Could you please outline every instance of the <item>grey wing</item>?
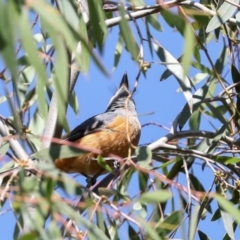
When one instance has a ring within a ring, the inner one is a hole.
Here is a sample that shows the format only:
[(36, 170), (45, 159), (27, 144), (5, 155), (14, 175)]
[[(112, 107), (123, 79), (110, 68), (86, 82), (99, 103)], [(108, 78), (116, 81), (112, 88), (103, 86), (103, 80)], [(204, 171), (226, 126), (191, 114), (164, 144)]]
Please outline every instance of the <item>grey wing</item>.
[(91, 133), (100, 131), (100, 130), (105, 128), (106, 124), (107, 126), (117, 115), (116, 113), (112, 112), (106, 112), (92, 117), (86, 120), (82, 123), (79, 125), (69, 133), (62, 138), (62, 139), (70, 141), (74, 141), (86, 135), (91, 134)]

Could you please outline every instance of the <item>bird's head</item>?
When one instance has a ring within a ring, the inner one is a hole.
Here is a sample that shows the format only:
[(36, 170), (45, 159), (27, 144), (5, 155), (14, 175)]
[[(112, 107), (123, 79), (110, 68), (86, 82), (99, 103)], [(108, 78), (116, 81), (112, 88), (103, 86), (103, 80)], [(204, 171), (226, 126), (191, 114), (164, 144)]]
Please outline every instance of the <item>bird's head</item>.
[(118, 89), (114, 95), (112, 97), (109, 102), (106, 112), (115, 111), (119, 109), (126, 109), (127, 106), (127, 110), (132, 111), (136, 111), (135, 104), (134, 100), (132, 98), (131, 93), (129, 89), (129, 85), (127, 73), (125, 72), (123, 76), (120, 84)]

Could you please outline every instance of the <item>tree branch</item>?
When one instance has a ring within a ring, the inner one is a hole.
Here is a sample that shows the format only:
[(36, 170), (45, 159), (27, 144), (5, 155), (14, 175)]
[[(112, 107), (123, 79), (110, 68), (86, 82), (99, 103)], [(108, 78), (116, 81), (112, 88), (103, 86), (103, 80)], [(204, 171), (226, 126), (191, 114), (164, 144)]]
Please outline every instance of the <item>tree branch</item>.
[[(192, 6), (200, 10), (201, 10), (208, 15), (214, 16), (216, 13), (203, 5), (200, 3), (192, 1), (181, 1), (175, 0), (173, 1), (169, 1), (163, 4), (156, 4), (151, 6), (137, 7), (127, 7), (126, 10), (134, 10), (134, 12), (130, 13), (131, 17), (130, 17), (127, 13), (124, 17), (127, 21), (131, 21), (131, 18), (135, 18), (136, 19), (144, 17), (161, 11), (162, 10), (170, 8), (174, 6), (180, 5), (185, 6)], [(111, 27), (115, 26), (119, 24), (121, 20), (120, 16), (111, 19), (107, 19), (105, 22), (107, 26), (107, 27)], [(111, 11), (112, 10), (116, 11), (117, 7), (115, 5), (114, 7), (109, 9), (104, 9), (107, 11)], [(227, 22), (236, 23), (236, 19), (232, 18), (230, 18)]]
[[(57, 100), (57, 96), (55, 91), (54, 90), (52, 97), (50, 105), (49, 112), (46, 124), (46, 127), (44, 131), (43, 136), (41, 148), (42, 149), (46, 148), (50, 146), (52, 137), (54, 136), (55, 128), (57, 124), (58, 111)], [(71, 64), (69, 86), (69, 96), (70, 96), (73, 90), (80, 72), (80, 67), (77, 62), (75, 56), (75, 54), (72, 54), (71, 60)], [(86, 25), (89, 21), (89, 16), (88, 5), (86, 0), (78, 0), (78, 5), (83, 17), (85, 23)], [(80, 55), (82, 50), (81, 46), (81, 42), (79, 42), (75, 53)]]
[(8, 140), (11, 149), (14, 155), (20, 160), (29, 161), (30, 164), (32, 162), (31, 159), (29, 159), (28, 155), (17, 140), (13, 138), (11, 134), (9, 133), (7, 125), (6, 126), (5, 121), (1, 116), (0, 119), (0, 133), (2, 136), (3, 137), (10, 136), (10, 138)]

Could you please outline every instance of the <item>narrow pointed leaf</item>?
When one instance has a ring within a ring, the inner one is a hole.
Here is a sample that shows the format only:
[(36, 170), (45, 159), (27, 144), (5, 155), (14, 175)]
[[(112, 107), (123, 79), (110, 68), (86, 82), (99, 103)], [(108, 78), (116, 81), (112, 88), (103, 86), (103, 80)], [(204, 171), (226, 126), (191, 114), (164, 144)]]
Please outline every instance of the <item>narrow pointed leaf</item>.
[(123, 39), (126, 45), (127, 50), (131, 53), (133, 59), (136, 60), (137, 60), (138, 54), (139, 54), (139, 50), (137, 44), (130, 28), (127, 21), (124, 17), (125, 13), (123, 7), (119, 7), (120, 13), (122, 18), (119, 26), (120, 28), (120, 32)]
[(232, 227), (233, 220), (232, 216), (228, 213), (224, 211), (221, 211), (220, 209), (220, 211), (224, 225), (224, 227), (227, 233), (230, 238), (230, 239), (234, 239), (234, 235), (233, 226)]
[(118, 65), (120, 59), (122, 54), (123, 48), (123, 40), (121, 36), (119, 36), (117, 44), (115, 49), (114, 58), (114, 69), (112, 70), (115, 70)]
[(191, 110), (188, 103), (186, 103), (182, 111), (178, 121), (179, 125), (180, 128), (184, 128), (183, 127), (187, 121), (190, 117), (192, 113), (193, 112), (198, 109), (201, 104), (203, 99), (205, 99), (208, 93), (209, 88), (209, 84), (205, 84), (204, 86), (196, 91), (193, 96), (193, 106)]
[(28, 11), (25, 9), (23, 9), (21, 14), (18, 15), (18, 22), (20, 33), (21, 41), (24, 48), (28, 55), (29, 60), (35, 69), (38, 75), (37, 84), (37, 93), (39, 104), (39, 109), (43, 117), (46, 118), (47, 114), (47, 107), (45, 97), (45, 85), (47, 81), (47, 78), (44, 65), (43, 64), (40, 59), (33, 40), (31, 29), (28, 18)]
[(160, 24), (158, 19), (157, 18), (157, 14), (154, 14), (146, 16), (146, 21), (151, 24), (152, 27), (158, 31), (162, 31), (162, 28)]
[(94, 43), (96, 43), (102, 53), (103, 47), (103, 43), (104, 43), (107, 31), (107, 28), (105, 22), (105, 16), (104, 12), (102, 8), (102, 1), (88, 0), (88, 6), (90, 17), (90, 22), (92, 29), (92, 34)]
[(240, 211), (229, 201), (223, 197), (219, 195), (214, 195), (214, 197), (217, 201), (218, 203), (222, 208), (223, 209), (233, 217), (234, 217), (237, 223), (240, 224)]
[(14, 45), (15, 38), (14, 23), (14, 18), (15, 12), (10, 9), (14, 6), (11, 4), (5, 4), (3, 0), (0, 3), (0, 52), (9, 70), (10, 71), (14, 81), (17, 81), (17, 64), (15, 56)]
[(82, 155), (86, 153), (86, 151), (80, 149), (75, 147), (66, 146), (60, 145), (55, 145), (57, 146), (52, 146), (49, 148), (43, 149), (31, 155), (31, 157), (33, 157), (38, 159), (51, 160), (53, 161), (58, 158), (64, 158), (77, 156)]
[(156, 230), (164, 237), (168, 234), (176, 229), (177, 226), (181, 223), (183, 215), (183, 211), (179, 210), (179, 211), (172, 212), (171, 214), (162, 221), (160, 220), (158, 224), (157, 225)]
[(182, 64), (184, 71), (185, 75), (187, 75), (191, 64), (191, 61), (193, 53), (195, 41), (196, 41), (193, 33), (192, 26), (188, 24), (185, 25), (184, 38), (185, 36), (184, 53), (182, 59)]
[(58, 34), (61, 33), (67, 44), (71, 52), (75, 53), (76, 60), (80, 66), (81, 67), (82, 65), (82, 61), (80, 56), (76, 51), (78, 42), (81, 41), (81, 42), (85, 47), (100, 70), (107, 76), (109, 75), (108, 73), (102, 64), (102, 63), (92, 51), (92, 47), (88, 44), (87, 40), (78, 32), (74, 30), (74, 26), (72, 30), (63, 18), (61, 14), (56, 9), (42, 1), (41, 1), (34, 0), (29, 2), (30, 7), (37, 13), (41, 16), (40, 17), (53, 27)]
[(198, 231), (198, 235), (200, 240), (210, 240), (210, 238), (203, 232), (199, 230)]
[(138, 162), (139, 163), (141, 167), (145, 167), (151, 162), (152, 158), (152, 153), (151, 149), (145, 146), (141, 147), (136, 149), (136, 154)]
[(183, 91), (185, 97), (189, 106), (189, 109), (192, 109), (192, 99), (191, 86), (189, 78), (184, 74), (184, 70), (179, 62), (165, 49), (159, 44), (153, 43), (153, 47), (161, 61), (165, 63), (167, 68), (168, 68), (176, 78)]
[(172, 197), (172, 195), (169, 191), (163, 190), (157, 190), (159, 191), (145, 193), (143, 194), (142, 195), (139, 200), (141, 202), (147, 203), (160, 202), (165, 202)]
[[(233, 16), (237, 9), (237, 7), (230, 4), (226, 2), (225, 1), (217, 11), (215, 15), (213, 16), (208, 25), (206, 29), (206, 31), (207, 33), (214, 30), (215, 29), (219, 27), (223, 24)], [(238, 4), (239, 4), (239, 0), (232, 0), (233, 3)]]

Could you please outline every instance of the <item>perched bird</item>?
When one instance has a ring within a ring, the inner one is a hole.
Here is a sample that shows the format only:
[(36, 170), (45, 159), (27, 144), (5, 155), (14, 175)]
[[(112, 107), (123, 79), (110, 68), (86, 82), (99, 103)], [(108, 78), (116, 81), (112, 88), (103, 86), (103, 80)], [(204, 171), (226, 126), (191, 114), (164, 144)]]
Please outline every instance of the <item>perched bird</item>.
[[(138, 119), (134, 100), (133, 100), (130, 92), (127, 74), (125, 73), (122, 78), (120, 85), (117, 91), (110, 100), (106, 110), (104, 113), (91, 117), (72, 130), (64, 139), (92, 149), (96, 149), (101, 151), (101, 157), (107, 157), (110, 153), (123, 158), (129, 157), (129, 152), (132, 156), (135, 152), (135, 148), (138, 144), (141, 132), (141, 126)], [(80, 173), (86, 176), (91, 176), (100, 175), (106, 172), (99, 164), (96, 159), (98, 154), (91, 152), (78, 156), (60, 159), (56, 159), (55, 162), (56, 167), (65, 172), (70, 173)], [(114, 159), (105, 161), (111, 166), (113, 165)]]

